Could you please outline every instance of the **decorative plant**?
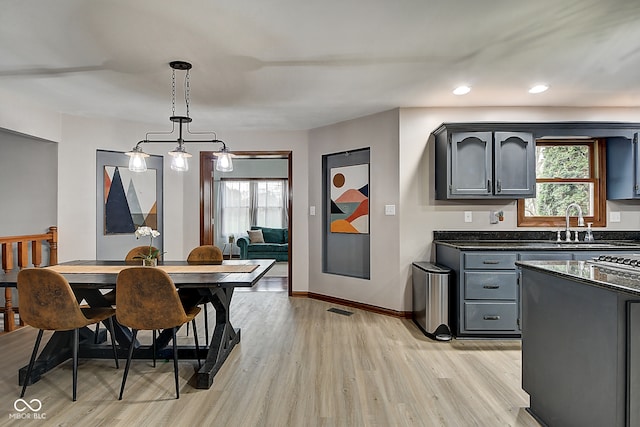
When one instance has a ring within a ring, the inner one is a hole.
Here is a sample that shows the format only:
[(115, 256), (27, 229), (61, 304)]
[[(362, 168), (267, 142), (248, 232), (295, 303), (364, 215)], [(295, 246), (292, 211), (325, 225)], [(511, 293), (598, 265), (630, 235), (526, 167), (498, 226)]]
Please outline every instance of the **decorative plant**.
[(156, 230), (154, 230), (147, 226), (140, 226), (135, 232), (136, 239), (146, 236), (150, 236), (149, 250), (147, 254), (141, 254), (134, 257), (134, 259), (145, 259), (150, 260), (158, 258), (160, 254), (159, 250), (153, 247), (153, 238), (159, 236), (161, 233)]

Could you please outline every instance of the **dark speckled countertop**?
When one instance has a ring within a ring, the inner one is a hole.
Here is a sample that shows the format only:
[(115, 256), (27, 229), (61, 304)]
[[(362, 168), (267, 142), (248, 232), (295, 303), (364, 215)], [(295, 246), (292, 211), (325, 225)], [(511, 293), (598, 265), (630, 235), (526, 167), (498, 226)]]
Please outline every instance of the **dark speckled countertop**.
[(626, 251), (631, 250), (636, 250), (640, 251), (640, 242), (632, 241), (606, 241), (584, 242), (563, 242), (559, 243), (555, 241), (533, 241), (519, 240), (513, 241), (505, 240), (451, 241), (441, 241), (434, 241), (434, 243), (449, 246), (463, 250), (484, 250), (507, 251), (521, 250), (532, 251), (547, 251), (551, 250), (566, 251), (594, 251), (605, 250), (609, 251), (622, 250)]
[(557, 276), (571, 279), (575, 281), (590, 285), (625, 293), (640, 297), (640, 271), (617, 269), (601, 266), (588, 261), (519, 261), (515, 264), (520, 267), (543, 272)]
[[(509, 251), (518, 250), (537, 251), (560, 250), (571, 251), (626, 250), (640, 250), (640, 232), (634, 231), (594, 231), (595, 242), (557, 242), (555, 232), (548, 231), (509, 231), (505, 232), (445, 231), (434, 231), (434, 243), (453, 247), (458, 249), (471, 250), (499, 250)], [(584, 238), (581, 233), (580, 238)]]

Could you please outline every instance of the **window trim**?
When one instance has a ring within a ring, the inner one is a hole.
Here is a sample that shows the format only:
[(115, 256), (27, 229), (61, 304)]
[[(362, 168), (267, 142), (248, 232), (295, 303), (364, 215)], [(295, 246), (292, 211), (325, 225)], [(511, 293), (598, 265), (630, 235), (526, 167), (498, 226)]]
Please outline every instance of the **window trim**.
[[(536, 141), (536, 145), (558, 145), (562, 144), (581, 145), (589, 145), (593, 147), (590, 151), (590, 161), (591, 178), (579, 179), (550, 179), (536, 178), (536, 183), (541, 182), (590, 182), (594, 183), (594, 215), (584, 217), (585, 223), (592, 222), (594, 227), (606, 227), (606, 169), (605, 148), (606, 140), (600, 138), (587, 140), (582, 139), (542, 140)], [(525, 216), (525, 206), (524, 199), (517, 199), (517, 227), (566, 227), (566, 220), (565, 216), (533, 217), (529, 216)], [(570, 219), (570, 227), (577, 227), (577, 218), (574, 212), (571, 212)]]

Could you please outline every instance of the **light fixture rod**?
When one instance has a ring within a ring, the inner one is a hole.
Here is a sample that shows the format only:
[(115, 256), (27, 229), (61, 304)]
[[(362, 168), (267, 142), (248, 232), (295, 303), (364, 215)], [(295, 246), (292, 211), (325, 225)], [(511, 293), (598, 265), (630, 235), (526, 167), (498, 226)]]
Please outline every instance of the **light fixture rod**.
[[(232, 160), (233, 154), (228, 151), (225, 143), (218, 139), (215, 132), (191, 132), (188, 125), (193, 121), (189, 116), (189, 98), (190, 94), (189, 71), (192, 67), (190, 63), (183, 61), (171, 61), (169, 64), (172, 69), (172, 114), (169, 118), (172, 123), (172, 130), (169, 132), (147, 132), (144, 140), (139, 141), (131, 151), (126, 153), (130, 158), (129, 170), (142, 172), (147, 169), (143, 158), (149, 155), (144, 153), (140, 146), (145, 143), (178, 143), (177, 147), (168, 153), (173, 157), (171, 169), (181, 172), (188, 170), (187, 159), (191, 157), (184, 147), (184, 143), (219, 143), (223, 145), (218, 153), (216, 167), (219, 171), (228, 172), (233, 171)], [(176, 91), (175, 74), (176, 70), (185, 71), (185, 84), (184, 88), (185, 94), (186, 116), (175, 115), (175, 103)], [(179, 127), (177, 139), (151, 139), (149, 135), (173, 135), (175, 131), (175, 125), (177, 122)], [(214, 139), (207, 139), (185, 140), (184, 137), (185, 133), (191, 135), (203, 135), (210, 134), (214, 136)], [(183, 125), (186, 124), (186, 132), (183, 133)]]

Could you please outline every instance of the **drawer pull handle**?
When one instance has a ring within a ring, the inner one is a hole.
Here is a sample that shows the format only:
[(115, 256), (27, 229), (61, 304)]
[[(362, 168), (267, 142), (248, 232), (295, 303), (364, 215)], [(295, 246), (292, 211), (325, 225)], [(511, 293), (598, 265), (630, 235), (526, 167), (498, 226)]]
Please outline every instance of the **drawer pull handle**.
[(501, 262), (498, 260), (485, 260), (484, 259), (483, 264), (498, 264)]
[(497, 289), (501, 286), (497, 285), (492, 285), (486, 284), (488, 285), (483, 285), (483, 288), (486, 289)]
[(484, 318), (484, 320), (500, 320), (500, 316), (498, 315), (486, 315), (482, 318)]

